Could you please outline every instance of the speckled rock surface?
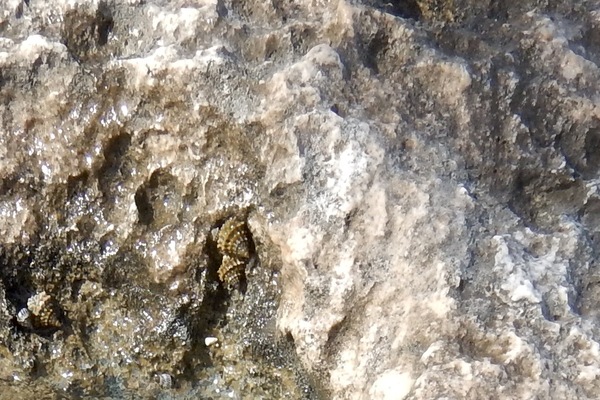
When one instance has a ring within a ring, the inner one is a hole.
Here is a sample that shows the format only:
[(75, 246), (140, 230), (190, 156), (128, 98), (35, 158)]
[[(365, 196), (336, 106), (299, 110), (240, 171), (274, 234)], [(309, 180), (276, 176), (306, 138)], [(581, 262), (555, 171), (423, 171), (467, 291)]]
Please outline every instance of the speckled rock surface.
[[(383, 399), (600, 398), (600, 271), (600, 143), (599, 72), (600, 4), (596, 1), (526, 1), (516, 4), (473, 1), (190, 1), (71, 1), (7, 0), (0, 5), (0, 371), (0, 398), (92, 398)], [(239, 288), (221, 282), (219, 270), (227, 254), (219, 244), (220, 227), (231, 218), (241, 221), (250, 257), (240, 257)]]

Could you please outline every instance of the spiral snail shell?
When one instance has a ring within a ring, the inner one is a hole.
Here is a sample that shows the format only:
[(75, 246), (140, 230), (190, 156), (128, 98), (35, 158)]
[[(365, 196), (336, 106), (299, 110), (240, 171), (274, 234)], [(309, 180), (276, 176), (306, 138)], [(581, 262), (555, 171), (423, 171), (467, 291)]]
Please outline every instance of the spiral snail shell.
[(21, 326), (43, 330), (62, 327), (60, 322), (56, 306), (51, 296), (44, 291), (42, 291), (29, 298), (27, 302), (27, 307), (20, 310), (17, 315), (17, 321)]
[(173, 387), (173, 379), (171, 375), (166, 373), (157, 373), (154, 378), (155, 380), (162, 388), (169, 389)]

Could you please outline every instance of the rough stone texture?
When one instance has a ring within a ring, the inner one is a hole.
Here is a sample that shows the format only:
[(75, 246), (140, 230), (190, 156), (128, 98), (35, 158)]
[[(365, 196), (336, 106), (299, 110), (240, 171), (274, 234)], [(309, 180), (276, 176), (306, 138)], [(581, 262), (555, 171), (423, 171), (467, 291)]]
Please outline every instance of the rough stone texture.
[[(352, 1), (73, 1), (7, 0), (0, 7), (0, 397), (209, 398), (293, 398), (372, 399), (600, 398), (600, 271), (600, 94), (600, 5), (597, 1), (539, 0), (508, 2), (464, 0)], [(220, 225), (230, 216), (247, 221), (257, 256), (247, 267), (245, 293), (227, 290), (217, 277), (221, 256), (214, 241)], [(31, 326), (16, 318), (30, 298), (44, 292), (52, 296), (53, 306), (47, 312), (63, 321), (61, 328)], [(218, 345), (205, 346), (206, 337), (218, 339)]]

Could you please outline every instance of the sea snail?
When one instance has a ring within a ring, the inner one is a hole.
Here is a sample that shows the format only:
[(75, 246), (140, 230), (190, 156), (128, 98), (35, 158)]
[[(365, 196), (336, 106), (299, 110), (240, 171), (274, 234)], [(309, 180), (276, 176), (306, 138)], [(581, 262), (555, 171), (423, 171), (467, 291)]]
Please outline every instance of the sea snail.
[(239, 288), (245, 278), (245, 268), (251, 260), (253, 255), (253, 248), (250, 233), (246, 223), (236, 218), (230, 218), (223, 224), (218, 233), (217, 238), (217, 247), (222, 257), (222, 262), (217, 272), (221, 282), (229, 288)]

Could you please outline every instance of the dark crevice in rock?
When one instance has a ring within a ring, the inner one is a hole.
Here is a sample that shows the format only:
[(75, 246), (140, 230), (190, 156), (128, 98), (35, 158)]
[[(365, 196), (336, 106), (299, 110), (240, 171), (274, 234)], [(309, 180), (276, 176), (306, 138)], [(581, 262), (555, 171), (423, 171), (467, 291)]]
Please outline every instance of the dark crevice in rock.
[(138, 211), (139, 222), (145, 225), (149, 225), (154, 222), (161, 226), (165, 226), (171, 223), (179, 222), (180, 214), (180, 207), (182, 200), (182, 194), (183, 189), (176, 178), (166, 170), (159, 168), (153, 172), (147, 182), (140, 186), (136, 192), (134, 200)]
[(105, 201), (110, 202), (116, 186), (121, 181), (130, 175), (126, 167), (127, 160), (125, 158), (131, 144), (131, 137), (128, 133), (122, 132), (113, 137), (106, 145), (103, 152), (104, 158), (102, 165), (98, 168), (97, 173), (98, 184), (100, 191), (104, 194)]
[(422, 15), (418, 0), (364, 0), (363, 3), (376, 9), (394, 16), (417, 21), (421, 19)]
[(154, 218), (154, 214), (152, 204), (148, 194), (145, 187), (141, 186), (136, 192), (134, 200), (138, 211), (138, 219), (140, 223), (145, 225), (149, 225), (153, 222)]
[(299, 55), (303, 55), (307, 53), (314, 45), (317, 39), (316, 33), (312, 27), (301, 24), (290, 27), (290, 40), (292, 48), (295, 53)]
[(97, 42), (99, 46), (103, 46), (107, 44), (109, 35), (112, 31), (114, 24), (112, 13), (112, 9), (108, 3), (101, 1), (98, 6), (96, 13), (96, 17), (95, 21), (97, 36)]
[(88, 171), (84, 171), (79, 174), (75, 176), (69, 176), (67, 180), (66, 189), (66, 194), (68, 199), (72, 200), (81, 195), (88, 189), (89, 183), (90, 175)]
[(105, 2), (100, 2), (95, 12), (82, 5), (72, 9), (65, 14), (64, 18), (62, 34), (62, 41), (68, 49), (70, 54), (79, 62), (98, 61), (109, 56), (100, 49), (108, 43), (109, 34), (113, 31), (114, 23), (112, 13), (112, 8)]
[(31, 277), (28, 273), (32, 258), (27, 249), (20, 246), (15, 246), (3, 245), (0, 250), (0, 264), (2, 265), (1, 276), (4, 287), (6, 292), (7, 300), (14, 306), (17, 311), (27, 306), (27, 300), (35, 291)]

